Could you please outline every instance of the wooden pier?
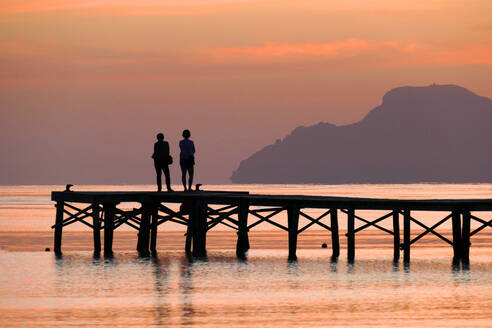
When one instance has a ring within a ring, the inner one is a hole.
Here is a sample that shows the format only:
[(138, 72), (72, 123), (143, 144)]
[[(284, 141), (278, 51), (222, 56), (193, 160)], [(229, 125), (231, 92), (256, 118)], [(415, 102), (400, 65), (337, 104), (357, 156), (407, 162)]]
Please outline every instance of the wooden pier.
[[(296, 260), (297, 240), (300, 233), (317, 224), (331, 233), (332, 260), (336, 261), (340, 254), (339, 219), (347, 219), (347, 260), (352, 263), (355, 258), (355, 237), (358, 232), (370, 227), (378, 229), (392, 236), (394, 250), (393, 261), (399, 261), (402, 250), (404, 263), (410, 263), (411, 246), (427, 234), (432, 234), (453, 247), (453, 263), (467, 265), (469, 261), (470, 238), (485, 228), (492, 228), (492, 220), (479, 217), (492, 211), (492, 199), (464, 200), (403, 200), (293, 195), (256, 195), (245, 192), (198, 191), (190, 192), (110, 192), (70, 191), (58, 192), (54, 191), (51, 199), (56, 202), (56, 219), (54, 227), (54, 251), (61, 255), (62, 235), (63, 227), (76, 222), (84, 224), (93, 229), (94, 253), (98, 255), (101, 251), (100, 230), (104, 229), (104, 256), (112, 256), (113, 232), (124, 223), (138, 231), (137, 251), (144, 255), (155, 253), (159, 226), (166, 222), (172, 222), (186, 226), (186, 241), (184, 247), (187, 255), (195, 257), (206, 257), (206, 232), (220, 224), (237, 231), (236, 253), (241, 259), (250, 247), (248, 232), (261, 223), (268, 223), (288, 233), (289, 260)], [(414, 211), (446, 212), (445, 217), (438, 219), (432, 226), (427, 226), (415, 217)], [(439, 233), (436, 229), (447, 221), (452, 221), (452, 241)], [(361, 216), (359, 211), (385, 211), (385, 214), (376, 219), (368, 219)], [(277, 222), (271, 218), (283, 212), (287, 212), (287, 227)], [(411, 239), (411, 224), (420, 226), (424, 231)], [(323, 213), (318, 218), (305, 213), (309, 209), (321, 209)], [(139, 203), (138, 208), (127, 210), (119, 209), (126, 203)], [(392, 229), (385, 228), (378, 223), (384, 220), (392, 220)], [(300, 217), (307, 219), (307, 224), (299, 227)], [(403, 221), (403, 240), (400, 239), (400, 221)], [(471, 231), (471, 221), (477, 221), (479, 226)], [(180, 204), (180, 210), (170, 209), (171, 204)], [(355, 221), (363, 223), (356, 228)]]

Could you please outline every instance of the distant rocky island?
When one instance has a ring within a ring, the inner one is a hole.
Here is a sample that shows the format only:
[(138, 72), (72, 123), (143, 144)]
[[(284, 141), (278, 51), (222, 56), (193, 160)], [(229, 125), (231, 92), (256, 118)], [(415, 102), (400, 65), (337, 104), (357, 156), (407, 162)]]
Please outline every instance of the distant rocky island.
[(322, 123), (306, 127), (302, 126), (295, 129), (285, 138), (265, 147), (240, 163), (239, 167), (232, 173), (231, 180), (235, 183), (325, 183), (334, 184), (357, 183), (403, 183), (436, 182), (462, 183), (467, 182), (492, 182), (492, 100), (478, 95), (462, 87), (454, 85), (431, 85), (424, 87), (401, 87), (393, 89), (384, 95), (381, 105), (373, 109), (359, 122), (344, 126)]

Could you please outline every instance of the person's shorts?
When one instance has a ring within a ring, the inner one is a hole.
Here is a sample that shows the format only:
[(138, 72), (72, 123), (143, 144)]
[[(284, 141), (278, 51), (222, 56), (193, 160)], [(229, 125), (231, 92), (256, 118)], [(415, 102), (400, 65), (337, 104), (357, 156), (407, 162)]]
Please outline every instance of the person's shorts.
[(180, 166), (183, 168), (192, 168), (195, 163), (194, 158), (195, 157), (191, 157), (186, 159), (181, 159), (180, 162)]

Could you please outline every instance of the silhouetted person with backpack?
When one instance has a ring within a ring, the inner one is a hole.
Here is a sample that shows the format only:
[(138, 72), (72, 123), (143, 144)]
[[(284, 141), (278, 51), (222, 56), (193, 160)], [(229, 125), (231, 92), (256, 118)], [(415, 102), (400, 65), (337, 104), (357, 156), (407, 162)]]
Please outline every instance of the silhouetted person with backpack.
[[(195, 149), (193, 141), (189, 139), (191, 135), (190, 130), (184, 130), (182, 134), (184, 139), (179, 142), (180, 152), (180, 165), (182, 173), (182, 182), (185, 191), (190, 191), (193, 183), (194, 170), (195, 158), (194, 160)], [(187, 190), (186, 177), (187, 172), (189, 176), (188, 183), (188, 188)]]
[(167, 141), (164, 141), (164, 136), (162, 132), (157, 135), (157, 141), (154, 145), (154, 152), (152, 156), (154, 160), (154, 165), (156, 172), (157, 178), (157, 182), (158, 192), (162, 191), (162, 186), (161, 177), (163, 171), (165, 176), (166, 181), (167, 191), (173, 191), (171, 188), (170, 179), (169, 164), (172, 164), (172, 158), (170, 155), (169, 145)]

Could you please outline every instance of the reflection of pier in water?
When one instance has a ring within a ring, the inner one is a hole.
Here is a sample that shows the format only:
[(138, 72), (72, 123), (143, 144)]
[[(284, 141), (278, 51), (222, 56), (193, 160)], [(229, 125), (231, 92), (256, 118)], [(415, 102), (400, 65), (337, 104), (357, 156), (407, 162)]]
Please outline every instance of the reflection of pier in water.
[[(104, 229), (104, 255), (112, 256), (113, 231), (124, 224), (139, 231), (137, 245), (137, 250), (144, 255), (157, 251), (156, 246), (158, 226), (166, 222), (172, 222), (186, 226), (186, 236), (185, 249), (187, 255), (198, 257), (206, 256), (206, 232), (220, 224), (237, 231), (236, 254), (242, 258), (250, 247), (248, 232), (261, 223), (268, 223), (288, 233), (289, 259), (296, 260), (297, 236), (315, 224), (331, 232), (332, 250), (332, 259), (336, 260), (340, 254), (339, 231), (339, 214), (343, 214), (347, 221), (347, 257), (349, 262), (353, 262), (355, 255), (355, 234), (371, 226), (393, 236), (394, 261), (398, 261), (402, 250), (404, 263), (410, 262), (410, 247), (427, 234), (432, 234), (453, 247), (453, 263), (469, 264), (470, 237), (487, 227), (492, 227), (492, 221), (478, 217), (484, 212), (492, 212), (492, 199), (471, 200), (467, 199), (443, 200), (404, 200), (292, 195), (254, 195), (247, 192), (231, 192), (209, 191), (161, 193), (157, 192), (52, 192), (52, 200), (56, 202), (57, 211), (55, 224), (54, 247), (56, 253), (61, 253), (62, 230), (64, 226), (77, 222), (83, 223), (93, 229), (94, 251), (97, 255), (101, 250), (100, 230)], [(414, 216), (415, 211), (447, 212), (447, 215), (430, 226), (425, 225)], [(436, 229), (447, 221), (452, 221), (452, 240), (439, 233)], [(363, 218), (357, 211), (386, 211), (386, 214), (376, 219)], [(276, 215), (287, 212), (287, 226), (283, 225), (273, 220)], [(124, 210), (117, 207), (123, 203), (139, 203), (141, 207), (130, 210)], [(424, 230), (418, 235), (411, 239), (411, 227), (418, 226)], [(316, 217), (306, 213), (307, 209), (320, 209), (324, 212)], [(392, 229), (381, 226), (382, 220), (392, 220)], [(170, 204), (182, 204), (179, 212), (170, 208)], [(403, 224), (403, 241), (400, 240), (400, 220)], [(472, 230), (471, 221), (476, 221), (480, 225)], [(299, 226), (300, 218), (304, 218), (307, 224)], [(356, 221), (361, 222), (361, 226), (355, 227)], [(248, 218), (253, 218), (255, 222), (248, 222)]]

